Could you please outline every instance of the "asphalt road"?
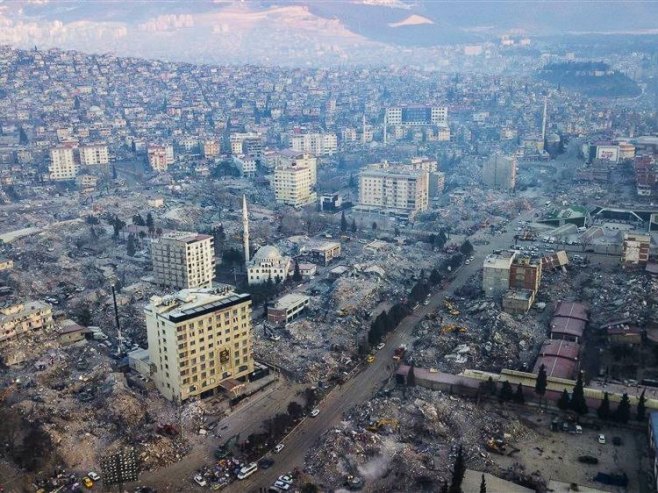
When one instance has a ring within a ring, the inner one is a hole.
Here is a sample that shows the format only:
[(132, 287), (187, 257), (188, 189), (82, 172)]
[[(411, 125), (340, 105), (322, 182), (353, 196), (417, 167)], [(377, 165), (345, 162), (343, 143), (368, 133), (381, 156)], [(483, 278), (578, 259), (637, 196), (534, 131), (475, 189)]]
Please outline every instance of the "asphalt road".
[[(395, 370), (392, 358), (394, 350), (402, 344), (411, 345), (411, 334), (414, 326), (428, 314), (436, 310), (441, 304), (445, 296), (452, 294), (480, 269), (485, 256), (493, 249), (506, 248), (513, 242), (514, 230), (491, 238), (489, 245), (476, 246), (473, 261), (468, 265), (462, 266), (456, 273), (456, 277), (446, 289), (433, 293), (429, 304), (420, 306), (400, 323), (397, 329), (388, 336), (385, 347), (376, 354), (376, 360), (342, 385), (334, 388), (319, 406), (320, 413), (316, 418), (306, 417), (283, 442), (286, 446), (280, 453), (272, 456), (276, 462), (269, 470), (260, 470), (246, 480), (234, 482), (222, 491), (235, 493), (250, 492), (258, 492), (263, 488), (267, 488), (275, 482), (278, 476), (291, 471), (295, 468), (303, 468), (305, 455), (325, 432), (341, 420), (344, 412), (362, 402), (368, 401), (391, 376)], [(526, 220), (534, 216), (534, 210), (520, 214), (516, 220)]]

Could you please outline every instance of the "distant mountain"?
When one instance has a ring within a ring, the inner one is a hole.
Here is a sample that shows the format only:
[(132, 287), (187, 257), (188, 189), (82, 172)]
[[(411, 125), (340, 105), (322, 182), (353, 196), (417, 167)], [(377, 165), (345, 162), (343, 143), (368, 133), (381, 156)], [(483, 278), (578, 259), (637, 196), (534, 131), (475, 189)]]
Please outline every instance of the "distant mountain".
[(621, 72), (613, 70), (604, 62), (568, 62), (566, 63), (552, 63), (547, 65), (538, 73), (538, 77), (566, 89), (574, 90), (595, 97), (621, 97), (636, 96), (640, 94), (641, 90), (637, 83)]
[(653, 2), (613, 1), (592, 1), (588, 2), (549, 0), (503, 1), (460, 0), (438, 2), (430, 0), (276, 0), (217, 1), (205, 0), (170, 1), (64, 0), (0, 0), (0, 44), (65, 48), (199, 62), (321, 63), (326, 60), (342, 63), (353, 61), (378, 61), (382, 56), (391, 57), (391, 50), (491, 40), (508, 33), (535, 35), (563, 34), (567, 32), (636, 32), (653, 29), (658, 25), (658, 10)]

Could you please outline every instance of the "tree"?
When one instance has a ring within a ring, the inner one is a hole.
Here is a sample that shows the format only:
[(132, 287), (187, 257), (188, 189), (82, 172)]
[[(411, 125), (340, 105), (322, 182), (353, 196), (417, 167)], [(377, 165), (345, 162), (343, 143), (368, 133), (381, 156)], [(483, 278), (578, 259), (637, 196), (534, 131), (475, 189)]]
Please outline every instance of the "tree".
[(118, 238), (120, 231), (125, 227), (126, 223), (121, 220), (115, 215), (112, 221), (113, 230), (113, 234), (115, 239)]
[(518, 383), (515, 394), (514, 394), (513, 398), (514, 402), (518, 403), (519, 404), (524, 404), (525, 402), (522, 385), (521, 383)]
[(398, 227), (395, 227), (394, 232), (394, 236), (396, 237), (400, 236), (400, 231)]
[(19, 144), (22, 145), (27, 145), (29, 141), (27, 134), (22, 126), (19, 129)]
[(287, 407), (287, 411), (289, 415), (293, 418), (297, 418), (301, 417), (303, 412), (303, 408), (300, 404), (295, 401), (291, 401), (288, 405)]
[(462, 493), (462, 490), (461, 486), (463, 481), (466, 469), (465, 461), (464, 460), (462, 447), (460, 445), (457, 455), (453, 469), (451, 481), (449, 489), (449, 493)]
[(150, 234), (151, 232), (152, 235), (155, 230), (154, 224), (154, 220), (152, 215), (151, 212), (148, 212), (146, 220), (146, 226), (148, 227)]
[(127, 254), (132, 257), (135, 255), (137, 247), (136, 242), (135, 236), (131, 233), (128, 237), (127, 246)]
[(118, 178), (118, 177), (115, 165), (113, 163), (112, 168), (112, 179), (115, 180)]
[(540, 401), (544, 396), (546, 391), (547, 383), (547, 375), (545, 365), (541, 363), (538, 373), (535, 386), (535, 393), (540, 397)]
[(637, 407), (637, 420), (640, 421), (644, 421), (646, 417), (646, 406), (645, 391), (643, 390), (639, 399)]
[(444, 481), (441, 488), (441, 493), (449, 493), (449, 487), (447, 481), (444, 480)]
[(500, 402), (505, 402), (511, 400), (514, 396), (514, 392), (509, 381), (508, 382), (507, 380), (503, 382), (500, 392), (499, 397)]
[(341, 218), (340, 227), (340, 231), (344, 233), (347, 231), (348, 226), (347, 221), (345, 215), (345, 211), (342, 211)]
[(481, 479), (480, 489), (480, 493), (487, 493), (486, 483), (484, 474), (482, 474)]
[(406, 382), (408, 387), (414, 387), (416, 386), (416, 382), (413, 363), (409, 369)]
[(378, 223), (374, 222), (372, 224), (372, 229), (373, 231), (377, 230), (378, 225), (376, 224)]
[(431, 271), (430, 275), (429, 280), (432, 285), (437, 285), (441, 283), (443, 279), (442, 276), (439, 271), (435, 268)]
[(138, 213), (139, 214), (135, 214), (132, 219), (133, 224), (139, 226), (145, 226), (146, 224), (142, 216)]
[(588, 409), (584, 394), (583, 374), (584, 373), (580, 372), (575, 386), (572, 393), (570, 404), (570, 408), (574, 411), (580, 415), (584, 415), (588, 413)]
[(354, 233), (358, 232), (357, 231), (357, 225), (355, 219), (352, 219), (351, 227), (351, 231)]
[(92, 324), (92, 312), (86, 304), (79, 308), (76, 314), (76, 319), (80, 325), (86, 327)]
[(608, 420), (610, 417), (610, 405), (609, 396), (608, 392), (605, 392), (603, 399), (597, 411), (597, 414), (600, 420)]
[(317, 493), (319, 492), (319, 488), (313, 483), (305, 483), (301, 488), (301, 493)]
[(497, 387), (496, 383), (491, 376), (490, 376), (486, 382), (486, 386), (485, 388), (488, 393), (492, 396), (495, 396), (497, 392)]
[(628, 422), (630, 418), (631, 414), (631, 409), (630, 400), (628, 394), (624, 393), (620, 402), (615, 412), (614, 417), (615, 421), (624, 424)]
[(460, 252), (465, 256), (469, 256), (473, 253), (474, 249), (472, 245), (468, 239), (466, 239), (462, 244), (460, 247)]
[(314, 388), (309, 387), (304, 390), (305, 407), (307, 410), (311, 410), (314, 407), (317, 402), (317, 397), (316, 392)]
[(295, 265), (293, 275), (292, 277), (293, 281), (298, 282), (302, 281), (302, 276), (298, 262), (295, 262)]
[(565, 411), (569, 409), (570, 403), (570, 399), (569, 394), (566, 389), (564, 389), (562, 394), (557, 402), (557, 405), (560, 410)]

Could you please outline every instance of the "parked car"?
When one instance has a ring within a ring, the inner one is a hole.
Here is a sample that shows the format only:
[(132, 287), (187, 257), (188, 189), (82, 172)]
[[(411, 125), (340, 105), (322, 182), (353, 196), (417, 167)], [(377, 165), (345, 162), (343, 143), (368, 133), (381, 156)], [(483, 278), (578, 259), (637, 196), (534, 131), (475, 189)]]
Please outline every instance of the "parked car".
[(382, 342), (380, 343), (376, 346), (377, 351), (378, 350), (380, 350), (385, 347), (385, 343), (384, 342)]
[(318, 408), (316, 408), (312, 410), (310, 414), (313, 417), (315, 417), (319, 415), (320, 411)]
[(90, 489), (93, 487), (94, 483), (89, 477), (86, 476), (82, 478), (82, 482), (85, 487), (89, 489)]
[(604, 434), (599, 434), (598, 439), (598, 443), (600, 444), (604, 444), (606, 443), (606, 439)]
[(100, 475), (95, 472), (92, 471), (90, 472), (86, 475), (94, 481), (98, 481), (101, 479)]
[(286, 446), (282, 443), (280, 443), (276, 445), (274, 449), (274, 452), (277, 453), (281, 452), (284, 448)]
[(274, 464), (274, 460), (268, 458), (264, 458), (262, 459), (257, 462), (259, 468), (264, 470), (269, 468)]
[(203, 487), (207, 486), (207, 482), (202, 476), (198, 474), (199, 475), (195, 475), (193, 479), (199, 486)]

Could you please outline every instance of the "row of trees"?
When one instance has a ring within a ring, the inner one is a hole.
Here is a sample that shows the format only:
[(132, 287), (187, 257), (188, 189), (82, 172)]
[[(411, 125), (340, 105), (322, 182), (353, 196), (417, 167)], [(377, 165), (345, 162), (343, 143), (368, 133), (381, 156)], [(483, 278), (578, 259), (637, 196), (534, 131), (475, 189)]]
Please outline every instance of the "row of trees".
[(389, 332), (393, 331), (404, 318), (412, 312), (407, 304), (397, 303), (387, 312), (385, 310), (380, 313), (371, 324), (368, 334), (368, 342), (371, 346), (379, 343)]

